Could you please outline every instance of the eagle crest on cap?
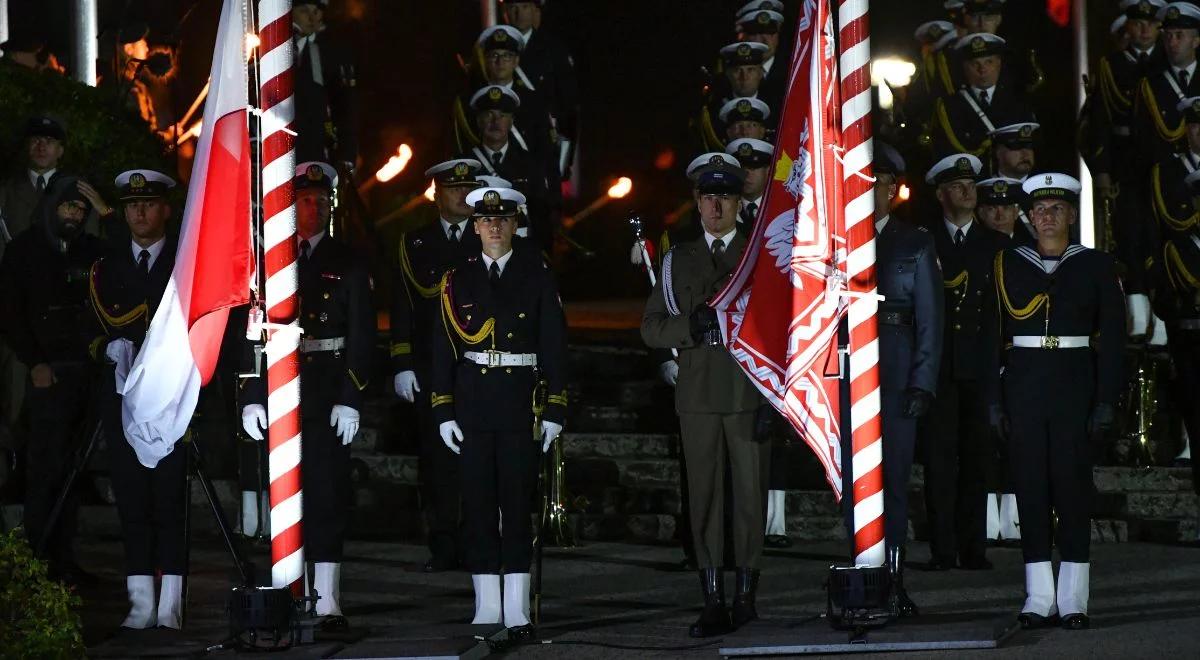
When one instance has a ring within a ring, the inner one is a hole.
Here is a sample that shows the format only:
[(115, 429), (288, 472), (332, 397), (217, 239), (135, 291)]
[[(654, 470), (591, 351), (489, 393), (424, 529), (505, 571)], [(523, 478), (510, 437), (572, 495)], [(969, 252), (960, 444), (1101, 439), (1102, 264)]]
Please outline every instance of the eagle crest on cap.
[(1138, 7), (1140, 11), (1146, 13), (1150, 12), (1151, 8), (1150, 2), (1147, 0), (1143, 0), (1139, 3)]
[(454, 174), (457, 176), (465, 176), (469, 171), (469, 166), (466, 162), (461, 162), (456, 164), (454, 168)]
[(958, 170), (962, 172), (966, 172), (971, 170), (971, 166), (970, 162), (968, 158), (964, 156), (956, 160), (955, 166)]
[(502, 30), (496, 30), (493, 34), (493, 39), (498, 42), (505, 42), (508, 38), (506, 31)]
[(943, 36), (947, 31), (943, 26), (935, 24), (930, 28), (928, 33), (931, 38), (935, 40)]
[(1020, 128), (1018, 132), (1019, 136), (1023, 138), (1027, 138), (1031, 137), (1034, 128), (1030, 125), (1025, 125)]
[(987, 45), (986, 40), (982, 37), (975, 37), (970, 44), (972, 51), (981, 51), (985, 49)]
[(324, 172), (318, 165), (314, 164), (308, 166), (306, 173), (307, 178), (312, 181), (320, 181), (324, 176)]
[(993, 191), (995, 194), (1002, 195), (1006, 194), (1008, 190), (1008, 183), (1004, 181), (996, 181), (993, 185)]
[(1045, 185), (1049, 186), (1053, 184), (1053, 176), (1051, 175), (1046, 175), (1044, 178)]
[(753, 154), (753, 150), (752, 146), (748, 143), (742, 143), (738, 148), (738, 156), (748, 157)]
[(1166, 18), (1174, 20), (1180, 17), (1180, 11), (1178, 7), (1173, 6), (1169, 7), (1166, 13)]
[(497, 101), (501, 98), (502, 94), (501, 88), (497, 87), (492, 87), (488, 92), (488, 98), (493, 101)]
[(736, 53), (739, 57), (746, 57), (750, 55), (751, 49), (750, 45), (743, 43), (737, 48)]
[(764, 11), (762, 11), (757, 14), (756, 20), (758, 24), (763, 25), (770, 23), (770, 15)]
[(738, 113), (742, 115), (747, 115), (751, 112), (752, 108), (752, 103), (748, 100), (742, 100), (737, 103), (735, 108)]
[(139, 190), (145, 187), (147, 181), (144, 175), (140, 173), (135, 173), (130, 176), (129, 183), (132, 190)]
[(500, 205), (501, 199), (500, 194), (494, 190), (490, 190), (485, 192), (482, 199), (485, 205), (489, 207), (496, 207)]
[(725, 163), (724, 158), (718, 154), (714, 154), (710, 159), (709, 163), (713, 165), (721, 165)]

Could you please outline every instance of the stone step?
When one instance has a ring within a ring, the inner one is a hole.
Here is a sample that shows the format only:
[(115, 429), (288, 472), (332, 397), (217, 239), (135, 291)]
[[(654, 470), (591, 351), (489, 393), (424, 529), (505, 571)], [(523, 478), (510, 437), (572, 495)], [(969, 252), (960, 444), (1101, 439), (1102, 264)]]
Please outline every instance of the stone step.
[(1186, 492), (1131, 492), (1127, 493), (1105, 492), (1099, 493), (1096, 501), (1095, 514), (1125, 519), (1188, 519), (1197, 517), (1197, 497), (1190, 490)]
[(1192, 492), (1191, 473), (1190, 468), (1176, 468), (1162, 467), (1142, 468), (1102, 466), (1094, 468), (1094, 482), (1099, 493), (1116, 492), (1120, 493), (1165, 491), (1178, 492)]
[(650, 413), (615, 405), (599, 405), (584, 404), (569, 406), (566, 427), (586, 432), (633, 432), (646, 429), (653, 420)]
[(666, 433), (571, 432), (563, 434), (564, 452), (567, 458), (664, 458), (673, 458), (677, 455), (678, 435)]
[[(656, 408), (665, 405), (673, 405), (673, 389), (660, 381), (648, 379), (613, 380), (602, 380), (576, 376), (568, 386), (570, 402), (603, 405), (617, 405), (629, 409)], [(673, 408), (668, 408), (664, 411), (673, 418)]]
[(590, 380), (609, 381), (644, 379), (648, 373), (648, 350), (642, 347), (582, 344), (570, 344), (568, 352), (568, 369), (574, 380), (579, 380), (585, 377)]
[(1182, 543), (1194, 544), (1200, 541), (1198, 522), (1195, 517), (1188, 519), (1149, 519), (1137, 521), (1137, 535), (1136, 540), (1150, 542), (1171, 544)]

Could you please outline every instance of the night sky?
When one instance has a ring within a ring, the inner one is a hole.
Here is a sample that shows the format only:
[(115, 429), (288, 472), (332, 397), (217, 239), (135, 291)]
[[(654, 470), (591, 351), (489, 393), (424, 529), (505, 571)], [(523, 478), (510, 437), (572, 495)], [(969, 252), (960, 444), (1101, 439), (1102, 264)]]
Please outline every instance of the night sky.
[[(623, 219), (630, 209), (639, 210), (653, 228), (688, 195), (682, 170), (696, 153), (687, 125), (699, 108), (704, 66), (711, 66), (717, 50), (733, 40), (733, 15), (744, 0), (549, 0), (543, 27), (560, 32), (573, 49), (582, 89), (580, 199), (568, 201), (567, 212), (578, 210), (604, 191), (616, 176), (629, 175), (635, 182), (633, 195), (609, 206), (575, 229), (575, 237), (597, 253), (592, 259), (569, 258), (581, 278), (619, 270), (607, 295), (620, 295), (640, 282), (632, 268), (623, 268), (630, 239)], [(333, 0), (330, 12), (331, 29), (348, 32), (361, 47), (359, 79), (363, 102), (362, 177), (370, 176), (403, 141), (415, 151), (414, 161), (401, 176), (372, 190), (368, 201), (376, 212), (426, 188), (421, 171), (448, 156), (451, 99), (467, 85), (455, 55), (467, 53), (481, 26), (477, 0)], [(1000, 32), (1015, 44), (1037, 47), (1048, 82), (1034, 101), (1048, 141), (1039, 154), (1043, 166), (1074, 170), (1072, 92), (1074, 82), (1070, 58), (1071, 32), (1048, 21), (1042, 0), (1009, 0)], [(186, 109), (207, 76), (220, 0), (100, 0), (102, 30), (140, 21), (150, 25), (150, 41), (177, 38), (180, 45), (180, 72), (175, 82), (176, 104)], [(876, 2), (872, 3), (872, 44), (876, 56), (918, 57), (912, 31), (921, 22), (942, 17), (941, 0)], [(12, 23), (19, 28), (38, 20), (51, 46), (68, 61), (72, 0), (9, 0)], [(1088, 3), (1109, 13), (1093, 18), (1097, 54), (1116, 3)], [(655, 169), (655, 158), (669, 149), (675, 159), (666, 170)], [(797, 2), (788, 0), (790, 14)]]

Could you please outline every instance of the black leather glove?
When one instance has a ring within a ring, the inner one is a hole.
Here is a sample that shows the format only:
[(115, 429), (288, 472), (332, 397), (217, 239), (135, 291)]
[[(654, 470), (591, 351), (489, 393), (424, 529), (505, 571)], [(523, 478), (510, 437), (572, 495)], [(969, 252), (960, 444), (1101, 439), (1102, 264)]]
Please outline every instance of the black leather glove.
[(903, 415), (907, 418), (913, 419), (923, 417), (930, 409), (934, 399), (934, 395), (930, 392), (919, 388), (912, 387), (905, 390), (905, 395), (903, 409)]
[(1008, 441), (1010, 430), (1010, 426), (1008, 418), (1000, 404), (990, 404), (988, 407), (988, 417), (989, 425), (992, 431), (997, 438), (1004, 442)]
[(692, 311), (689, 318), (690, 330), (691, 338), (697, 343), (704, 343), (704, 337), (705, 333), (719, 327), (717, 312), (706, 304), (701, 304)]
[(1113, 426), (1114, 420), (1114, 410), (1112, 404), (1102, 403), (1097, 403), (1094, 407), (1088, 422), (1087, 430), (1093, 441), (1097, 442), (1101, 441), (1108, 430)]

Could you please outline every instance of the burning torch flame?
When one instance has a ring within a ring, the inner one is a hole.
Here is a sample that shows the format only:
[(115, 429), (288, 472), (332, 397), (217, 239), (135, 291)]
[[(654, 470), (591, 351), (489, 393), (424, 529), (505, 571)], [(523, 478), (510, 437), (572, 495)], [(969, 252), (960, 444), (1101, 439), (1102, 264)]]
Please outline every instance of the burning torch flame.
[(427, 201), (434, 202), (435, 185), (432, 181), (425, 191), (424, 190), (423, 196)]
[(376, 173), (375, 177), (379, 182), (384, 183), (390, 180), (404, 170), (413, 155), (412, 149), (406, 144), (402, 144), (397, 150), (397, 155), (392, 156)]
[(632, 189), (632, 182), (630, 178), (626, 177), (621, 177), (608, 189), (607, 193), (608, 197), (614, 199), (619, 199), (628, 195)]

